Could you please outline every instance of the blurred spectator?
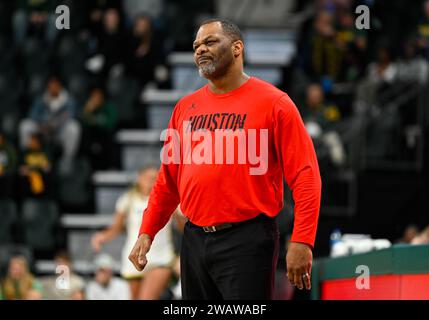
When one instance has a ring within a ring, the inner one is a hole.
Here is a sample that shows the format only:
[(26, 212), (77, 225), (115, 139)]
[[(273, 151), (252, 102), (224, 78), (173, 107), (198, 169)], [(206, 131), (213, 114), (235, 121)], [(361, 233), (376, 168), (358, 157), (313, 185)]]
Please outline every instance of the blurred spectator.
[(51, 276), (40, 280), (43, 284), (44, 292), (44, 299), (53, 300), (83, 300), (84, 298), (85, 282), (83, 278), (76, 274), (73, 270), (71, 261), (68, 253), (64, 251), (56, 253), (55, 260), (57, 267), (61, 268), (60, 270), (66, 269), (65, 273), (62, 275), (68, 280), (67, 287), (59, 288), (57, 283), (59, 275)]
[(341, 120), (341, 115), (339, 110), (334, 104), (326, 103), (324, 93), (322, 87), (318, 84), (311, 84), (307, 87), (306, 94), (306, 100), (304, 106), (300, 111), (303, 118), (306, 121), (312, 120), (318, 123), (323, 129), (327, 129), (331, 128), (334, 124)]
[(24, 151), (21, 159), (19, 172), (22, 178), (22, 196), (27, 197), (49, 195), (51, 191), (51, 173), (52, 165), (50, 156), (43, 146), (43, 138), (40, 134), (32, 133), (29, 138), (27, 147)]
[(425, 0), (423, 4), (423, 16), (418, 23), (417, 26), (416, 34), (417, 38), (417, 44), (426, 59), (429, 59), (429, 0)]
[(20, 145), (23, 150), (28, 144), (28, 140), (32, 132), (41, 132), (45, 140), (49, 143), (54, 142), (58, 142), (62, 148), (62, 156), (60, 164), (60, 174), (66, 174), (70, 173), (75, 155), (77, 153), (80, 141), (81, 131), (80, 125), (75, 118), (76, 114), (76, 107), (75, 102), (58, 77), (51, 76), (48, 81), (46, 90), (44, 94), (36, 99), (30, 111), (28, 119), (24, 119), (20, 124)]
[(55, 38), (58, 31), (55, 25), (55, 1), (51, 0), (40, 0), (36, 1), (32, 0), (18, 0), (18, 8), (15, 13), (13, 18), (15, 41), (18, 44), (22, 44), (28, 36), (36, 37), (51, 43)]
[(89, 283), (86, 289), (86, 298), (89, 300), (130, 300), (130, 290), (127, 282), (113, 275), (114, 262), (111, 256), (104, 253), (97, 256), (94, 262), (96, 270), (95, 273), (95, 279)]
[(343, 53), (335, 38), (336, 34), (334, 26), (334, 17), (327, 11), (318, 11), (309, 34), (304, 34), (302, 37), (303, 42), (301, 52), (302, 61), (304, 70), (311, 79), (316, 80), (320, 79), (322, 77), (326, 77), (331, 81), (335, 81), (340, 74), (343, 60)]
[(107, 9), (114, 8), (120, 12), (122, 9), (122, 2), (115, 0), (88, 0), (84, 2), (85, 8), (84, 10), (87, 14), (86, 20), (87, 18), (86, 26), (92, 34), (97, 35), (101, 32), (102, 28), (102, 22), (104, 13)]
[[(408, 91), (407, 88), (418, 88), (418, 86), (424, 87), (428, 80), (429, 72), (429, 63), (419, 55), (418, 56), (416, 42), (412, 39), (410, 39), (403, 44), (403, 56), (401, 60), (397, 62), (397, 67), (398, 71), (397, 75), (397, 79), (404, 85), (405, 89), (400, 91)], [(417, 143), (417, 137), (421, 129), (418, 124), (419, 122), (419, 113), (418, 106), (421, 104), (417, 97), (406, 102), (399, 111), (399, 121), (401, 130), (403, 130), (404, 134), (401, 138), (401, 143), (404, 147), (405, 153), (409, 154), (412, 149), (416, 147)]]
[(126, 34), (122, 24), (120, 12), (114, 8), (109, 8), (103, 13), (101, 30), (99, 34), (93, 34), (93, 39), (96, 42), (94, 54), (96, 54), (88, 60), (87, 66), (89, 70), (98, 75), (103, 79), (108, 76), (109, 76), (112, 71), (114, 75), (121, 72), (121, 65), (124, 61), (126, 42)]
[(402, 59), (397, 63), (398, 73), (398, 79), (402, 81), (413, 82), (423, 85), (427, 82), (428, 78), (429, 66), (428, 62), (418, 55), (416, 42), (411, 39), (406, 41), (404, 45), (404, 51)]
[(3, 282), (3, 292), (5, 300), (38, 300), (42, 298), (42, 287), (40, 283), (29, 271), (28, 267), (28, 263), (23, 256), (15, 256), (11, 258), (9, 263), (9, 267), (7, 275)]
[(315, 143), (316, 151), (318, 155), (321, 167), (325, 167), (324, 162), (328, 167), (332, 164), (335, 166), (342, 166), (345, 162), (345, 151), (340, 137), (336, 130), (335, 124), (342, 118), (338, 109), (335, 105), (326, 104), (322, 87), (318, 84), (312, 84), (307, 87), (306, 97), (306, 101), (303, 108), (300, 109), (301, 115), (308, 131)]
[(427, 227), (412, 239), (411, 244), (415, 245), (428, 244), (429, 244), (429, 226), (427, 226)]
[(15, 177), (17, 165), (17, 159), (15, 147), (7, 141), (6, 137), (4, 133), (0, 132), (0, 196), (13, 197), (14, 195)]
[(415, 237), (419, 234), (419, 230), (417, 226), (412, 224), (410, 225), (408, 225), (404, 231), (403, 236), (395, 242), (397, 243), (410, 244)]
[(384, 105), (383, 94), (393, 86), (398, 75), (398, 69), (396, 64), (392, 60), (390, 48), (386, 45), (380, 45), (377, 50), (376, 61), (372, 62), (368, 65), (365, 77), (360, 84), (358, 95), (360, 96), (359, 100), (365, 101), (367, 106), (372, 106), (375, 104), (382, 106)]
[(82, 141), (83, 147), (83, 152), (90, 157), (93, 169), (108, 169), (112, 162), (110, 153), (112, 149), (114, 130), (116, 128), (117, 118), (117, 111), (115, 106), (107, 99), (104, 91), (100, 88), (97, 87), (92, 90), (88, 99), (85, 104), (83, 112), (83, 137)]
[(392, 83), (396, 79), (398, 70), (396, 64), (392, 61), (391, 52), (388, 46), (380, 46), (377, 51), (377, 59), (368, 66), (367, 79), (372, 85), (380, 85)]
[[(137, 183), (118, 199), (116, 206), (116, 210), (115, 219), (112, 225), (106, 229), (95, 234), (92, 239), (92, 245), (95, 251), (100, 251), (103, 244), (114, 239), (126, 229), (127, 239), (122, 252), (122, 258), (121, 273), (122, 277), (128, 280), (131, 290), (131, 295), (133, 300), (140, 299), (145, 300), (160, 299), (162, 293), (167, 287), (172, 275), (172, 271), (171, 266), (175, 258), (173, 241), (172, 236), (172, 223), (171, 219), (159, 233), (152, 243), (151, 250), (148, 254), (148, 263), (143, 271), (137, 271), (128, 258), (136, 240), (143, 213), (147, 206), (149, 195), (157, 176), (158, 170), (156, 167), (148, 166), (139, 171)], [(179, 224), (182, 216), (178, 208), (174, 215)]]
[(134, 23), (129, 45), (128, 46), (129, 53), (127, 59), (127, 73), (139, 80), (142, 86), (146, 85), (150, 81), (154, 80), (154, 72), (157, 61), (160, 55), (157, 50), (153, 33), (151, 20), (149, 16), (145, 15), (141, 15), (136, 18)]
[(341, 76), (341, 81), (355, 81), (363, 75), (367, 45), (367, 40), (365, 30), (360, 30), (355, 27), (355, 18), (352, 14), (349, 9), (343, 9), (337, 11), (336, 40), (337, 45), (344, 53), (344, 59), (342, 67)]

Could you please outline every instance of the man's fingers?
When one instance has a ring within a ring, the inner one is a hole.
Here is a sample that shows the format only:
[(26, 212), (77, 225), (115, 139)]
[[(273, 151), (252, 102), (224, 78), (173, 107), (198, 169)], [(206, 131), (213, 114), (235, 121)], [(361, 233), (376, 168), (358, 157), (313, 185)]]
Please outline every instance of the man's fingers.
[(288, 276), (291, 282), (295, 284), (299, 290), (305, 289), (310, 290), (311, 288), (311, 276), (312, 254), (311, 248), (305, 244), (295, 242), (291, 242), (288, 248), (286, 259), (288, 270)]
[(294, 281), (298, 289), (302, 290), (303, 288), (302, 274), (298, 273), (300, 272), (295, 272), (294, 275)]
[(135, 255), (133, 251), (129, 256), (129, 259), (137, 270), (139, 271), (141, 270), (139, 270), (140, 268), (140, 267), (137, 261), (137, 257)]
[(303, 279), (304, 283), (306, 289), (309, 290), (311, 289), (311, 275), (310, 273), (306, 273), (303, 275)]
[(146, 265), (147, 263), (146, 253), (147, 253), (150, 247), (150, 240), (147, 236), (141, 235), (137, 241), (129, 256), (129, 260), (130, 260), (138, 271), (142, 271)]
[(145, 251), (143, 246), (141, 245), (140, 244), (138, 255), (138, 262), (142, 269), (144, 268), (147, 262), (146, 255), (146, 251)]
[(287, 276), (291, 284), (291, 285), (295, 286), (300, 290), (304, 288), (304, 287), (308, 290), (312, 289), (311, 288), (311, 273), (308, 273), (304, 271), (300, 271), (288, 270)]
[(294, 281), (294, 277), (292, 271), (288, 268), (287, 272), (287, 276), (292, 286), (294, 286), (295, 285)]
[(142, 271), (143, 269), (143, 268), (139, 263), (138, 261), (139, 257), (139, 250), (136, 248), (134, 248), (129, 256), (129, 259), (133, 264), (138, 271)]
[(144, 250), (142, 246), (140, 246), (138, 256), (138, 262), (142, 268), (142, 270), (145, 266), (147, 262), (146, 256), (146, 252)]
[(136, 257), (134, 257), (132, 261), (133, 264), (138, 271), (142, 271), (143, 269), (143, 268), (138, 261), (138, 258)]

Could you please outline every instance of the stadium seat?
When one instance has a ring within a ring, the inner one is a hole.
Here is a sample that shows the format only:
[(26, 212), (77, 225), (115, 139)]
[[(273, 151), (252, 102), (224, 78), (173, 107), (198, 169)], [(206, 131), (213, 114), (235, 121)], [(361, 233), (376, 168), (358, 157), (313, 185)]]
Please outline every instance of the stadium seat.
[[(76, 262), (86, 262), (89, 264), (92, 262), (96, 254), (90, 244), (92, 237), (97, 230), (86, 229), (80, 230), (69, 230), (67, 234), (68, 240), (68, 250), (71, 256), (71, 259)], [(118, 237), (111, 241), (103, 245), (102, 252), (111, 255), (115, 261), (121, 261), (121, 256), (122, 250), (125, 244), (126, 239), (126, 235), (123, 233), (118, 236)]]
[(92, 178), (95, 189), (95, 209), (97, 213), (110, 214), (115, 213), (115, 205), (117, 200), (132, 184), (136, 178), (135, 172), (113, 171), (101, 171), (94, 173)]
[(35, 99), (44, 92), (46, 84), (46, 82), (48, 77), (47, 72), (42, 72), (38, 73), (35, 73), (28, 77), (28, 87), (27, 92), (30, 97), (34, 100)]
[(120, 125), (126, 123), (135, 122), (135, 110), (134, 106), (137, 100), (137, 96), (139, 92), (139, 88), (137, 80), (129, 78), (110, 78), (107, 82), (107, 89), (109, 96), (117, 108), (118, 116), (118, 121)]
[(173, 87), (176, 89), (190, 92), (198, 89), (204, 86), (206, 82), (205, 79), (199, 76), (197, 71), (193, 65), (180, 65), (172, 67), (172, 77)]
[(15, 73), (11, 72), (4, 73), (0, 71), (0, 98), (1, 106), (0, 111), (3, 112), (10, 110), (14, 110), (9, 106), (19, 100), (20, 96), (23, 91), (23, 81)]
[(13, 62), (15, 54), (15, 50), (8, 40), (3, 37), (0, 36), (0, 71), (1, 73), (8, 72), (12, 71), (13, 67)]
[(17, 210), (16, 205), (13, 200), (7, 199), (2, 199), (0, 202), (0, 244), (4, 244), (13, 242), (13, 228), (18, 218)]
[(61, 75), (66, 81), (70, 81), (70, 77), (74, 74), (79, 72), (83, 72), (84, 68), (85, 55), (85, 51), (76, 38), (70, 36), (66, 36), (61, 39), (57, 50), (55, 53), (56, 62), (57, 62), (58, 69)]
[(28, 199), (24, 201), (22, 209), (22, 226), (25, 243), (34, 250), (47, 251), (55, 249), (57, 244), (57, 228), (59, 225), (59, 211), (55, 202), (48, 200)]
[(36, 73), (39, 73), (49, 68), (49, 64), (50, 52), (50, 48), (43, 45), (41, 41), (34, 38), (29, 38), (24, 44), (22, 51), (22, 62), (27, 75), (30, 76)]
[(237, 23), (242, 27), (248, 26), (259, 27), (283, 27), (289, 25), (288, 21), (292, 16), (288, 13), (291, 13), (293, 9), (295, 1), (273, 0), (268, 1), (250, 0), (243, 1), (225, 0), (216, 0), (216, 16), (219, 16), (228, 19)]
[(167, 90), (151, 89), (146, 88), (142, 95), (142, 99), (147, 107), (147, 119), (148, 129), (164, 130), (167, 126), (175, 105), (180, 98), (184, 95), (184, 92), (180, 90)]
[(90, 202), (92, 194), (90, 188), (91, 168), (89, 163), (87, 159), (82, 157), (75, 160), (73, 166), (72, 172), (79, 172), (79, 174), (73, 174), (62, 177), (59, 180), (59, 188), (58, 192), (61, 203), (66, 206), (73, 207), (85, 207)]
[(23, 91), (23, 81), (17, 75), (12, 72), (0, 72), (0, 127), (10, 138), (15, 138), (17, 134), (17, 128), (20, 117), (22, 116), (21, 111), (19, 104), (19, 100), (21, 95)]
[(69, 91), (71, 94), (76, 100), (79, 106), (84, 105), (88, 96), (90, 84), (88, 78), (82, 73), (74, 73), (68, 77), (68, 87)]

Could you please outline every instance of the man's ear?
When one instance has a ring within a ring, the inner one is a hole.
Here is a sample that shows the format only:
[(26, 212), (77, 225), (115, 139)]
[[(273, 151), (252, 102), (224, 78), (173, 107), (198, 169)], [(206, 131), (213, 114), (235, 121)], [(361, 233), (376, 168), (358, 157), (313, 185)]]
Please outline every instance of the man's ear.
[(242, 54), (244, 46), (243, 42), (240, 40), (238, 40), (234, 42), (233, 47), (233, 51), (234, 57), (238, 57), (241, 53)]

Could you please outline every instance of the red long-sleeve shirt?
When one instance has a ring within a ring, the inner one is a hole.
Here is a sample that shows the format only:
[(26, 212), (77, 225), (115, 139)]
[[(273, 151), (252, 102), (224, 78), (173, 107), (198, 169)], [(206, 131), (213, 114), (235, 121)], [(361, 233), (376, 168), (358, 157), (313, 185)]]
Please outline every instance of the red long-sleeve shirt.
[[(227, 222), (237, 222), (246, 220), (263, 213), (271, 217), (276, 216), (283, 206), (283, 176), (292, 191), (295, 204), (294, 211), (294, 227), (291, 240), (308, 244), (314, 247), (321, 197), (321, 180), (314, 147), (296, 107), (287, 94), (266, 82), (252, 76), (248, 81), (238, 88), (226, 94), (213, 94), (207, 85), (195, 92), (182, 98), (175, 106), (168, 128), (177, 130), (182, 144), (186, 139), (183, 133), (204, 132), (210, 132), (213, 137), (217, 129), (231, 129), (226, 131), (233, 132), (242, 131), (250, 141), (250, 130), (261, 132), (260, 129), (267, 129), (267, 165), (265, 174), (250, 174), (249, 168), (257, 168), (259, 164), (238, 162), (238, 146), (234, 145), (234, 164), (216, 162), (197, 164), (193, 161), (184, 162), (184, 151), (180, 155), (180, 163), (161, 164), (157, 180), (151, 192), (148, 207), (144, 212), (139, 235), (146, 232), (152, 239), (167, 222), (180, 202), (182, 212), (195, 224), (201, 226), (209, 226)], [(262, 134), (256, 140), (256, 154), (260, 153)], [(172, 140), (168, 139), (164, 147), (171, 146)], [(215, 149), (219, 152), (219, 147), (213, 147), (213, 159), (215, 159)], [(195, 141), (191, 145), (191, 150), (200, 143)], [(222, 157), (225, 162), (226, 153), (233, 151), (228, 149)], [(168, 155), (172, 155), (171, 147)]]

